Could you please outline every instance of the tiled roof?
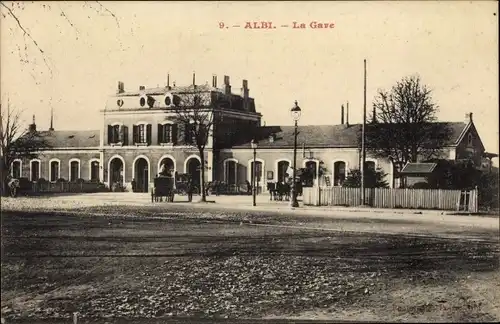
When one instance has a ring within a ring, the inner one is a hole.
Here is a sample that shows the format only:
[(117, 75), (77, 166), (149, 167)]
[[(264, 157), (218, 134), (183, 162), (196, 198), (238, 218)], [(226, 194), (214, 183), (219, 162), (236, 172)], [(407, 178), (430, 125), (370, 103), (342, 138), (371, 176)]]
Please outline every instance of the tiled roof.
[[(344, 125), (316, 125), (298, 126), (298, 130), (297, 143), (300, 148), (303, 144), (307, 147), (336, 147), (340, 148), (353, 147), (358, 147), (362, 126), (361, 124), (353, 124), (348, 126)], [(254, 134), (248, 134), (246, 138), (240, 140), (231, 147), (236, 148), (251, 148), (250, 142), (252, 138), (258, 139), (258, 148), (292, 148), (294, 144), (294, 126), (265, 126), (257, 129)], [(466, 126), (464, 122), (448, 122), (444, 123), (434, 123), (429, 125), (445, 124), (450, 130), (450, 136), (447, 145), (455, 145)], [(367, 137), (371, 126), (367, 125)], [(272, 142), (270, 138), (273, 134), (274, 136)]]
[(403, 174), (428, 173), (432, 173), (436, 167), (438, 163), (407, 163), (403, 168), (401, 172)]
[(99, 130), (70, 131), (41, 131), (39, 134), (45, 138), (50, 149), (51, 148), (78, 148), (99, 147), (99, 138), (100, 134)]

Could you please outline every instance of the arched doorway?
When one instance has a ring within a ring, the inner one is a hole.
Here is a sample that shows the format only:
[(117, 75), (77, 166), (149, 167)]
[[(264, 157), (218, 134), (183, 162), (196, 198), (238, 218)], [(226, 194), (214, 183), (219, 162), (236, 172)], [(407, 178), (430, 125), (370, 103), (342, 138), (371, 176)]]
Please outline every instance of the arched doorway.
[(114, 183), (118, 183), (123, 184), (124, 182), (124, 164), (123, 162), (120, 158), (116, 157), (110, 161), (109, 173), (110, 171), (110, 189)]
[(277, 163), (277, 181), (280, 182), (286, 182), (287, 178), (293, 176), (292, 174), (288, 174), (287, 172), (290, 166), (290, 162), (286, 160), (282, 160)]
[(168, 157), (166, 157), (162, 159), (161, 160), (159, 164), (158, 173), (159, 174), (163, 172), (162, 176), (163, 175), (166, 175), (173, 176), (175, 171), (175, 164), (172, 158)]
[(305, 164), (306, 174), (303, 180), (306, 184), (306, 186), (312, 186), (314, 185), (314, 181), (317, 179), (318, 163), (319, 162), (315, 161), (309, 160), (311, 161), (306, 161)]
[(149, 186), (149, 174), (148, 161), (145, 159), (141, 157), (142, 158), (138, 158), (135, 162), (134, 167), (135, 172), (134, 177), (136, 185), (136, 189), (135, 187), (136, 192), (148, 192)]
[(198, 158), (196, 157), (190, 157), (186, 163), (186, 171), (191, 177), (193, 185), (199, 190), (201, 187), (201, 164)]

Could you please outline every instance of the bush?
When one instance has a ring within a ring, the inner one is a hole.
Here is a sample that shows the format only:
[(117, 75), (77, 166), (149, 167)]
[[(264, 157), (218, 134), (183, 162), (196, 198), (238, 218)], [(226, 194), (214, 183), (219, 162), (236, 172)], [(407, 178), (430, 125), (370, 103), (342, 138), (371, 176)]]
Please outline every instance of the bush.
[(111, 188), (112, 192), (124, 192), (125, 190), (125, 186), (120, 182), (117, 182), (113, 183)]
[(63, 178), (58, 178), (56, 181), (56, 183), (61, 183), (68, 182)]
[(37, 183), (42, 184), (48, 183), (46, 182), (48, 181), (44, 178), (39, 178), (37, 182)]
[(79, 178), (74, 181), (78, 184), (85, 183), (85, 180), (81, 178)]

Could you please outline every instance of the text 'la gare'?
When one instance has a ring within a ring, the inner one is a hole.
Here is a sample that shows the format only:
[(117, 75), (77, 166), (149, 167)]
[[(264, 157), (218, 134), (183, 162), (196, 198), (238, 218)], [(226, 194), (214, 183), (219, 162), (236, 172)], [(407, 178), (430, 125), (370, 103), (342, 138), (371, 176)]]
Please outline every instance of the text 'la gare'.
[[(290, 27), (294, 29), (308, 29), (306, 28), (315, 29), (331, 29), (335, 27), (335, 24), (332, 22), (323, 22), (313, 21), (309, 23), (300, 23), (295, 21), (290, 25), (281, 25), (281, 27)], [(246, 22), (244, 29), (275, 29), (276, 25), (270, 21), (254, 21), (252, 22)]]

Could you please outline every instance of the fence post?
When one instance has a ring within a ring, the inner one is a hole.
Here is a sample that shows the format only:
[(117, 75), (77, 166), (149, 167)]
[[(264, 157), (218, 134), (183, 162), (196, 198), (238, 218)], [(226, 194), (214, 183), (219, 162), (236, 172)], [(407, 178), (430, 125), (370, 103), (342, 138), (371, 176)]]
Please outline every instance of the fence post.
[(319, 183), (319, 179), (318, 178), (317, 185), (317, 193), (318, 197), (317, 200), (317, 206), (321, 206), (321, 188)]

